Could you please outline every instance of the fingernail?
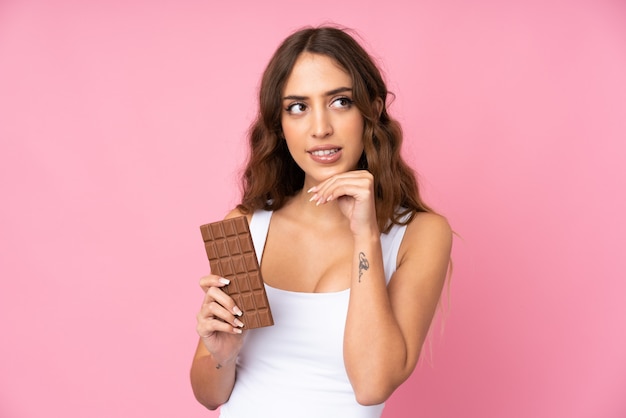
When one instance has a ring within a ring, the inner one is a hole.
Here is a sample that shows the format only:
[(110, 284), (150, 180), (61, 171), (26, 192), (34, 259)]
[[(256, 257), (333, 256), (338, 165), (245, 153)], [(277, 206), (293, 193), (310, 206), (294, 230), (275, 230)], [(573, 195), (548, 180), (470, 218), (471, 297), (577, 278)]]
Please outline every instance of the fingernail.
[(234, 322), (236, 326), (242, 328), (240, 327), (244, 327), (244, 325), (239, 319), (235, 319)]
[(332, 194), (331, 196), (329, 196), (326, 200), (326, 202), (328, 202), (332, 200), (333, 198)]
[(242, 332), (243, 331), (239, 328), (233, 328), (233, 332), (238, 333), (236, 334), (241, 334)]
[(315, 194), (309, 199), (309, 203), (310, 202), (317, 199), (319, 197), (317, 196), (319, 195)]
[(233, 309), (234, 314), (237, 316), (241, 316), (243, 313), (236, 305)]
[(307, 189), (307, 193), (309, 193), (313, 192), (316, 188), (316, 186), (311, 187), (308, 191)]
[(231, 281), (225, 278), (221, 277), (218, 281), (223, 284), (228, 285), (230, 282)]

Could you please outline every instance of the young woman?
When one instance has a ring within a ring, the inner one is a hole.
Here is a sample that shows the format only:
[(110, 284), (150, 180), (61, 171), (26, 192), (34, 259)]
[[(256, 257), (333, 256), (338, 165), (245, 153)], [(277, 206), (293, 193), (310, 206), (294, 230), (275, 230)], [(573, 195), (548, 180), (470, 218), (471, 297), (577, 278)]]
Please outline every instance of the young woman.
[(243, 201), (227, 217), (247, 215), (274, 319), (274, 326), (246, 331), (239, 308), (221, 289), (228, 281), (213, 274), (202, 278), (200, 284), (206, 295), (196, 321), (200, 339), (190, 373), (196, 399), (211, 410), (221, 406), (221, 417), (380, 417), (385, 401), (413, 372), (433, 317), (447, 273), (452, 239), (448, 221), (428, 208), (420, 198), (414, 174), (400, 157), (401, 127), (386, 113), (387, 90), (378, 69), (364, 49), (347, 32), (330, 27), (302, 29), (287, 38), (276, 51), (265, 71), (260, 89), (259, 114), (250, 132), (250, 155), (243, 178)]

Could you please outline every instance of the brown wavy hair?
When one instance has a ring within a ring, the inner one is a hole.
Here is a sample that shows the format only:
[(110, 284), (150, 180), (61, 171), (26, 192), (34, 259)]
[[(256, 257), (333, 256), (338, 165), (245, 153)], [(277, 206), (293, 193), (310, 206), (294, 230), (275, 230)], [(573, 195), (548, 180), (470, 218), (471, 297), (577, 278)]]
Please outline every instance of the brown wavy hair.
[[(282, 96), (286, 82), (298, 57), (305, 52), (327, 56), (334, 60), (351, 76), (354, 103), (364, 117), (364, 151), (357, 168), (368, 170), (374, 177), (375, 203), (378, 224), (381, 231), (387, 232), (392, 224), (408, 224), (416, 212), (433, 212), (421, 199), (414, 171), (405, 163), (400, 154), (403, 135), (399, 123), (390, 117), (387, 111), (387, 98), (389, 93), (378, 68), (370, 56), (351, 35), (344, 30), (335, 27), (323, 26), (304, 28), (287, 37), (275, 52), (264, 72), (259, 90), (259, 112), (249, 131), (249, 157), (242, 176), (243, 201), (236, 207), (244, 213), (250, 213), (257, 209), (278, 210), (304, 186), (304, 173), (291, 157), (283, 137), (281, 124)], [(378, 103), (378, 99), (382, 100), (382, 110)]]

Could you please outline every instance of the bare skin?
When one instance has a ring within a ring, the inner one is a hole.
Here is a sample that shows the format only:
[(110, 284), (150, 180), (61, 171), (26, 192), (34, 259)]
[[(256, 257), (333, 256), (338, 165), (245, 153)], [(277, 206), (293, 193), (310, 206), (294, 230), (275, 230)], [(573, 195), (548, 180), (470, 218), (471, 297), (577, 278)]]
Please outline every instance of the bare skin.
[[(351, 82), (350, 77), (325, 56), (303, 54), (298, 60), (285, 88), (285, 108), (282, 121), (285, 137), (294, 159), (305, 172), (305, 187), (282, 208), (273, 214), (261, 266), (267, 284), (282, 289), (303, 292), (332, 292), (350, 288), (350, 292), (344, 339), (344, 359), (347, 373), (359, 404), (370, 405), (384, 402), (414, 370), (435, 311), (447, 273), (452, 240), (450, 227), (443, 217), (430, 213), (418, 213), (408, 226), (398, 254), (397, 269), (387, 286), (385, 279), (379, 230), (376, 217), (372, 174), (355, 168), (362, 149), (362, 119), (356, 108), (349, 105)], [(209, 409), (214, 409), (228, 400), (236, 381), (235, 360), (242, 346), (242, 326), (232, 299), (219, 289), (224, 285), (216, 275), (207, 275), (199, 282), (206, 295), (198, 316), (197, 330), (200, 337), (191, 372), (191, 381), (197, 399)], [(327, 149), (329, 143), (333, 154), (321, 158), (312, 154), (312, 150)], [(240, 212), (234, 209), (227, 217), (240, 216)]]

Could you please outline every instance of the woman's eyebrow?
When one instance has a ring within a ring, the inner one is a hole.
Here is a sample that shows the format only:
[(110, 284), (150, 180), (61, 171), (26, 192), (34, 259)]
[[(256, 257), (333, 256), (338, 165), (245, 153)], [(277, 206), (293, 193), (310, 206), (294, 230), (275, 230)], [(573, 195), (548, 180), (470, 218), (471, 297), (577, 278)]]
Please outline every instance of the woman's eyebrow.
[[(324, 96), (331, 96), (339, 93), (348, 92), (346, 91), (352, 92), (352, 88), (350, 87), (340, 87), (329, 91), (324, 94)], [(283, 96), (283, 100), (306, 100), (310, 97), (305, 96), (293, 95), (288, 95), (284, 97)]]

